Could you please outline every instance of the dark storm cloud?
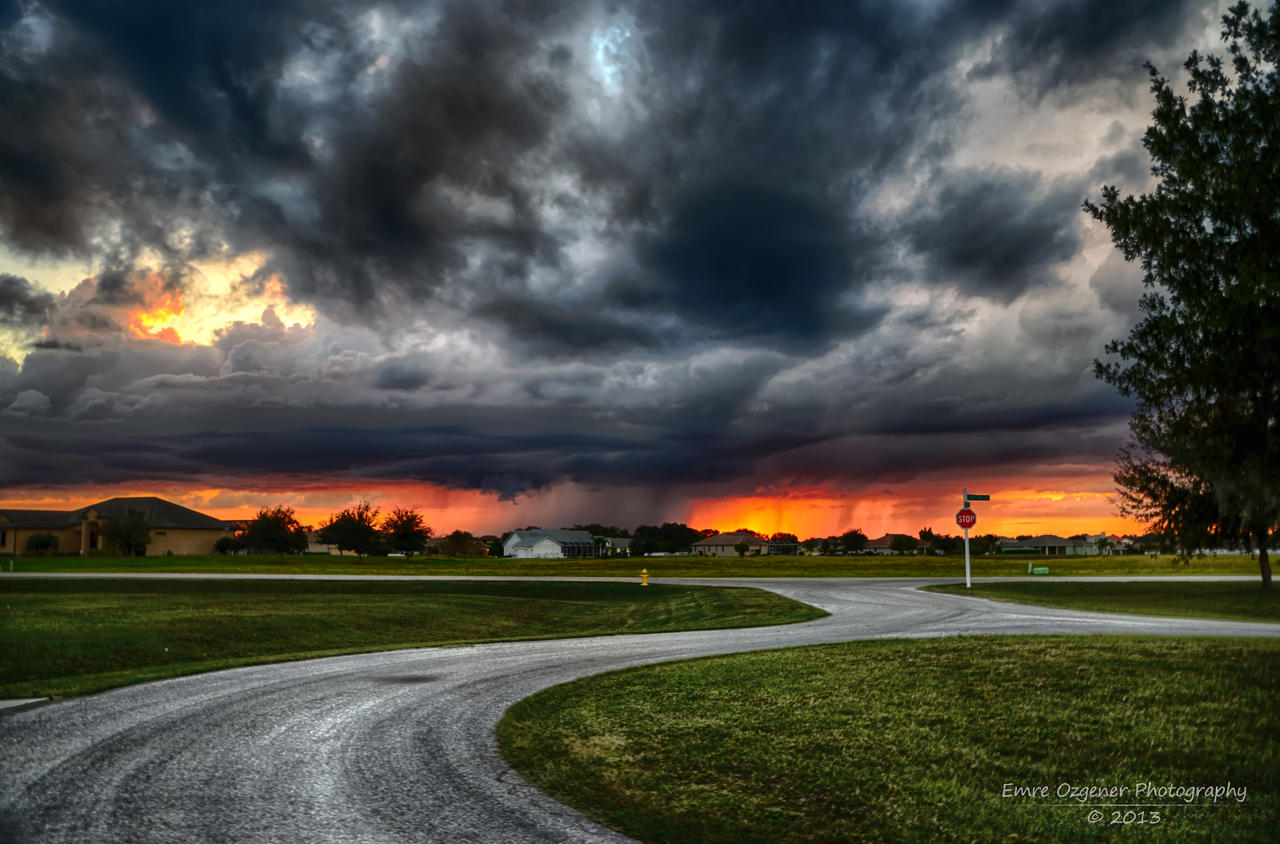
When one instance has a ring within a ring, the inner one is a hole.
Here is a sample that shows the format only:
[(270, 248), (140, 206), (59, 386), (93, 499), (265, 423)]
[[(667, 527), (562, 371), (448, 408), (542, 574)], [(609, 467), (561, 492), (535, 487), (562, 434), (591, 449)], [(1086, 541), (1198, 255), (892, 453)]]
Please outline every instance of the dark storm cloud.
[(1088, 176), (1090, 185), (1121, 185), (1124, 192), (1140, 193), (1144, 190), (1151, 176), (1151, 156), (1136, 138), (1134, 143), (1128, 148), (1102, 158), (1096, 162)]
[[(1144, 79), (1143, 63), (1210, 23), (1213, 10), (1202, 0), (1069, 0), (1057, 3), (1020, 3), (1010, 9), (1009, 24), (993, 50), (993, 60), (977, 69), (975, 76), (1010, 73), (1019, 86), (1032, 90), (1038, 97), (1054, 92), (1067, 92), (1076, 87), (1121, 76), (1133, 79)], [(1186, 50), (1177, 45), (1179, 64)]]
[(386, 360), (378, 366), (375, 372), (374, 386), (380, 389), (391, 390), (412, 391), (424, 386), (430, 382), (431, 378), (422, 361), (403, 358)]
[[(508, 324), (530, 312), (504, 303), (540, 299), (551, 312), (570, 305), (556, 291), (528, 289), (533, 270), (564, 277), (565, 232), (546, 217), (548, 173), (584, 187), (591, 202), (606, 202), (609, 236), (640, 259), (641, 278), (604, 285), (605, 302), (669, 314), (663, 340), (749, 339), (787, 349), (808, 348), (873, 327), (878, 314), (841, 308), (893, 250), (874, 223), (851, 209), (881, 178), (946, 149), (942, 128), (962, 101), (939, 70), (974, 37), (1002, 23), (1001, 3), (954, 3), (930, 12), (883, 2), (825, 4), (643, 3), (623, 10), (634, 55), (619, 70), (633, 117), (601, 131), (584, 119), (569, 79), (594, 73), (591, 51), (564, 44), (591, 4), (440, 2), (437, 22), (401, 45), (388, 63), (364, 30), (369, 7), (355, 2), (137, 3), (118, 8), (64, 0), (47, 4), (51, 31), (46, 48), (10, 51), (2, 67), (8, 124), (30, 127), (0, 143), (0, 221), (12, 243), (36, 251), (85, 251), (107, 222), (122, 220), (114, 255), (124, 273), (144, 245), (178, 262), (199, 258), (223, 242), (272, 254), (264, 273), (281, 272), (292, 295), (318, 302), (338, 316), (374, 319), (408, 299), (427, 300), (444, 289), (471, 288), (490, 316)], [(655, 329), (628, 321), (593, 336), (603, 346), (652, 345)], [(393, 17), (416, 9), (394, 5), (382, 10)], [(586, 348), (593, 338), (581, 333), (570, 348)], [(549, 354), (564, 350), (550, 330)]]
[(519, 343), (547, 355), (558, 356), (589, 351), (598, 353), (657, 346), (659, 341), (653, 332), (639, 325), (630, 324), (601, 313), (594, 302), (574, 304), (558, 304), (523, 298), (498, 300), (476, 308), (478, 315), (499, 322), (508, 328)]
[(0, 326), (27, 328), (37, 327), (47, 321), (52, 314), (56, 301), (53, 296), (36, 288), (27, 279), (0, 272)]
[[(917, 13), (874, 2), (787, 7), (765, 4), (638, 4), (631, 12), (636, 65), (624, 70), (637, 119), (604, 134), (582, 122), (567, 77), (593, 73), (590, 51), (558, 43), (591, 5), (440, 3), (438, 23), (398, 54), (382, 76), (369, 74), (380, 57), (360, 34), (362, 7), (355, 3), (131, 4), (119, 9), (68, 0), (47, 5), (53, 22), (48, 48), (16, 53), (4, 66), (3, 85), (23, 95), (9, 104), (6, 123), (32, 127), (0, 151), (4, 227), (11, 242), (34, 251), (85, 251), (108, 221), (123, 220), (113, 256), (125, 272), (144, 245), (178, 261), (197, 259), (225, 240), (238, 249), (266, 248), (293, 295), (323, 304), (338, 315), (378, 314), (403, 299), (423, 300), (458, 284), (491, 293), (478, 298), (499, 321), (527, 313), (501, 303), (557, 296), (527, 289), (532, 269), (563, 276), (565, 235), (545, 218), (547, 195), (538, 177), (557, 172), (608, 204), (610, 233), (644, 260), (654, 297), (674, 317), (668, 342), (710, 335), (795, 347), (873, 326), (875, 314), (837, 312), (836, 298), (865, 281), (880, 248), (848, 210), (872, 182), (911, 158), (928, 126), (957, 107), (955, 96), (929, 79), (969, 27), (936, 25)], [(646, 331), (621, 326), (594, 335), (604, 347), (653, 344)], [(304, 71), (325, 76), (323, 96), (283, 81), (299, 61)], [(686, 317), (702, 330), (682, 331), (676, 324)]]
[(1053, 265), (1071, 258), (1079, 247), (1080, 187), (1074, 184), (1044, 188), (1034, 174), (998, 171), (963, 171), (950, 177), (939, 191), (935, 202), (914, 211), (904, 229), (912, 246), (926, 261), (931, 282), (956, 285), (964, 290), (999, 300), (1012, 300), (1031, 288), (1053, 282)]
[[(235, 430), (209, 430), (207, 420), (180, 411), (168, 413), (164, 424), (140, 415), (125, 419), (108, 414), (97, 417), (92, 436), (78, 436), (65, 418), (29, 420), (9, 415), (0, 446), (0, 487), (44, 483), (52, 468), (76, 474), (78, 482), (113, 483), (137, 477), (139, 464), (155, 479), (208, 480), (221, 484), (268, 476), (283, 477), (319, 474), (331, 479), (410, 479), (452, 488), (480, 489), (511, 498), (567, 479), (586, 484), (639, 483), (745, 478), (760, 457), (805, 440), (730, 435), (711, 439), (674, 432), (638, 432), (635, 426), (599, 418), (565, 419), (561, 409), (521, 410), (522, 425), (516, 429), (494, 415), (465, 408), (447, 408), (431, 414), (440, 421), (432, 425), (414, 424), (411, 413), (383, 410), (379, 424), (353, 418), (327, 427), (298, 426), (296, 412), (247, 407)], [(43, 465), (31, 456), (45, 452)]]
[(875, 418), (859, 428), (860, 434), (905, 436), (963, 434), (979, 431), (998, 437), (1002, 434), (1037, 431), (1050, 431), (1065, 427), (1084, 428), (1111, 424), (1129, 417), (1133, 409), (1132, 402), (1110, 393), (1099, 393), (1083, 399), (1073, 399), (1070, 403), (1038, 402), (1032, 406), (974, 407), (973, 397), (959, 397), (921, 402), (908, 407), (883, 407)]
[[(1109, 463), (1115, 456), (1118, 430), (1109, 427), (1067, 421), (1055, 426), (1012, 433), (998, 437), (982, 431), (965, 431), (946, 436), (913, 438), (910, 448), (903, 448), (896, 434), (855, 435), (788, 452), (782, 459), (772, 458), (761, 461), (760, 472), (783, 483), (800, 486), (852, 482), (870, 488), (886, 483), (905, 483), (935, 474), (942, 465), (951, 470), (968, 469), (980, 473), (1012, 473), (1011, 477), (1036, 481), (1035, 477), (1024, 475), (1028, 466), (1056, 465), (1065, 462), (1087, 466)], [(1069, 437), (1072, 449), (1064, 453), (1061, 440)]]
[(651, 274), (644, 282), (618, 281), (608, 290), (612, 304), (646, 310), (673, 311), (727, 339), (780, 338), (786, 346), (807, 345), (866, 326), (874, 320), (840, 307), (839, 296), (853, 289), (852, 280), (866, 278), (866, 269), (856, 267), (853, 238), (839, 210), (812, 197), (788, 191), (784, 186), (748, 184), (705, 185), (679, 203), (663, 231), (644, 252)]
[[(410, 479), (513, 496), (567, 480), (600, 485), (743, 481), (794, 453), (822, 455), (803, 471), (828, 480), (974, 463), (946, 446), (974, 429), (1000, 427), (999, 446), (1028, 459), (1078, 448), (1052, 436), (1055, 424), (1088, 437), (1122, 413), (1105, 403), (1067, 401), (1093, 353), (1085, 317), (1057, 309), (1003, 324), (1032, 338), (971, 389), (996, 396), (980, 410), (944, 387), (964, 316), (893, 304), (897, 281), (921, 266), (927, 283), (1008, 304), (1044, 291), (1079, 248), (1080, 199), (1096, 185), (1013, 170), (949, 170), (952, 145), (971, 104), (955, 63), (994, 42), (988, 74), (1017, 72), (1036, 95), (1101, 80), (1114, 64), (1204, 22), (1194, 4), (952, 2), (727, 3), (492, 3), (384, 4), (382, 35), (363, 2), (89, 3), (28, 4), (26, 17), (0, 15), (0, 238), (22, 254), (86, 256), (106, 269), (56, 307), (53, 338), (27, 357), (20, 373), (0, 368), (0, 485), (200, 478), (214, 484), (264, 475)], [(191, 262), (251, 252), (268, 258), (246, 287), (262, 288), (278, 273), (293, 301), (313, 304), (322, 316), (314, 330), (235, 323), (208, 347), (119, 340), (126, 312), (187, 284)], [(18, 283), (0, 279), (0, 319), (45, 320), (48, 301)], [(1127, 182), (1141, 163), (1115, 139), (1090, 177)], [(889, 351), (849, 350), (847, 381), (826, 358), (896, 331), (909, 338)], [(1109, 266), (1093, 278), (1101, 302), (1122, 311), (1124, 279)], [(803, 394), (771, 395), (770, 382), (812, 363)], [(1047, 348), (1069, 362), (1048, 375), (1028, 372), (1024, 356)], [(622, 45), (604, 68), (591, 37), (611, 34)], [(462, 326), (469, 336), (443, 351), (435, 340)], [(158, 254), (159, 273), (140, 274), (141, 254)], [(422, 347), (397, 341), (420, 319)], [(910, 433), (910, 447), (891, 447), (890, 432)]]
[(1142, 282), (1143, 274), (1139, 264), (1124, 261), (1123, 254), (1117, 251), (1110, 254), (1092, 275), (1089, 282), (1090, 287), (1097, 295), (1101, 303), (1112, 311), (1126, 318), (1130, 324), (1136, 323), (1139, 312), (1139, 300), (1144, 290)]
[(130, 346), (99, 346), (82, 350), (70, 344), (38, 347), (26, 357), (13, 389), (38, 389), (51, 399), (55, 411), (61, 412), (71, 408), (91, 390), (95, 396), (105, 397), (125, 392), (151, 377), (177, 372), (206, 377), (217, 375), (222, 357), (211, 348), (191, 345), (174, 347), (160, 342)]

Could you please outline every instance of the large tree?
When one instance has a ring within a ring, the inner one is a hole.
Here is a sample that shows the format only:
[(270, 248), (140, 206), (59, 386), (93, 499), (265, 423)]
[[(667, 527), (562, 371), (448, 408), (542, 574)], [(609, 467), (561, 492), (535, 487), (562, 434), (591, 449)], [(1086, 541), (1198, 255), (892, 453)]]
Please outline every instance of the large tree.
[(660, 526), (640, 525), (634, 530), (631, 551), (634, 556), (655, 552), (668, 553), (688, 552), (693, 543), (705, 538), (704, 532), (693, 529), (682, 523), (665, 523)]
[(293, 508), (282, 505), (271, 509), (262, 509), (248, 525), (246, 539), (246, 543), (251, 549), (278, 552), (283, 560), (285, 553), (301, 553), (306, 551), (308, 544), (307, 534), (310, 528), (298, 522)]
[(151, 540), (152, 525), (142, 511), (130, 508), (117, 517), (109, 519), (103, 524), (103, 536), (107, 543), (132, 559), (139, 553), (144, 554)]
[(853, 529), (841, 535), (840, 542), (842, 549), (848, 554), (857, 554), (864, 550), (869, 540), (862, 530), (858, 529)]
[(379, 541), (378, 520), (379, 510), (365, 500), (333, 515), (319, 528), (318, 539), (323, 543), (335, 546), (341, 551), (350, 550), (361, 556), (371, 553)]
[(398, 552), (410, 555), (424, 552), (428, 542), (432, 535), (432, 529), (427, 526), (421, 513), (412, 508), (395, 507), (382, 523), (382, 531), (392, 549)]
[(477, 556), (483, 553), (485, 545), (469, 532), (456, 530), (439, 540), (439, 549), (442, 556), (449, 558), (470, 557)]
[(1185, 63), (1191, 100), (1178, 95), (1155, 67), (1148, 65), (1156, 107), (1143, 141), (1153, 161), (1154, 191), (1122, 198), (1116, 186), (1103, 187), (1101, 204), (1085, 202), (1085, 211), (1105, 224), (1126, 260), (1140, 262), (1148, 291), (1141, 299), (1142, 318), (1128, 337), (1105, 347), (1116, 359), (1095, 363), (1095, 373), (1137, 402), (1130, 426), (1133, 442), (1122, 451), (1116, 476), (1124, 513), (1140, 517), (1188, 550), (1209, 539), (1255, 545), (1264, 589), (1272, 586), (1267, 546), (1280, 519), (1280, 446), (1276, 424), (1280, 411), (1280, 83), (1280, 17), (1274, 4), (1265, 18), (1242, 1), (1222, 18), (1230, 61), (1193, 52)]

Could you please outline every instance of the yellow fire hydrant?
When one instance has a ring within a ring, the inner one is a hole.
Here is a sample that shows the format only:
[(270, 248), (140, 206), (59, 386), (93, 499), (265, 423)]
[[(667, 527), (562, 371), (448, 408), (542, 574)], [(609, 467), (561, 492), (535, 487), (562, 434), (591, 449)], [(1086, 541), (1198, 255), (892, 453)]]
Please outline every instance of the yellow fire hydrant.
[(641, 576), (641, 586), (648, 586), (648, 574), (647, 569), (642, 569)]

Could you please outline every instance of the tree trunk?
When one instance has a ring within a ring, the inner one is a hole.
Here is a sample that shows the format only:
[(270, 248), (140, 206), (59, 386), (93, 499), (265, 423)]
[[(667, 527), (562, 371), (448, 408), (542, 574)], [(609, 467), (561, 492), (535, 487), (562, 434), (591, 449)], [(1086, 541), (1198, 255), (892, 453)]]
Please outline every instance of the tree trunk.
[(1269, 530), (1264, 528), (1258, 533), (1259, 539), (1259, 564), (1263, 590), (1269, 590), (1273, 588), (1271, 567), (1269, 561), (1268, 547), (1269, 537)]

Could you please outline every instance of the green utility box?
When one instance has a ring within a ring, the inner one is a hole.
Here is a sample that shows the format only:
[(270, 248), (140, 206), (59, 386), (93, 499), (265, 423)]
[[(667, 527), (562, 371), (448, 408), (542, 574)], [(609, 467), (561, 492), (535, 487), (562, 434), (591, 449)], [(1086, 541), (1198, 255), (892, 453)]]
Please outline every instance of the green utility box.
[(1049, 567), (1034, 567), (1031, 572), (1034, 575), (1049, 575)]

